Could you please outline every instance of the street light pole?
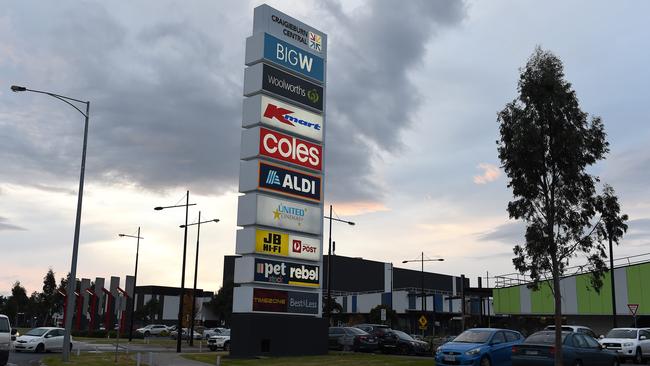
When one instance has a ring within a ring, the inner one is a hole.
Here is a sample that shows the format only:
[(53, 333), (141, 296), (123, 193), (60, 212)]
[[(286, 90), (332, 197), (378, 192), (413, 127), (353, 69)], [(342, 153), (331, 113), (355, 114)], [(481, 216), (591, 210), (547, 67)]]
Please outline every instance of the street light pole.
[(131, 342), (132, 338), (134, 319), (134, 315), (136, 296), (137, 277), (138, 271), (139, 247), (139, 243), (140, 239), (145, 239), (140, 236), (140, 227), (138, 227), (137, 236), (135, 236), (124, 234), (118, 234), (119, 237), (129, 237), (137, 239), (136, 254), (134, 277), (133, 291), (131, 304), (130, 315), (129, 338), (129, 342)]
[(332, 304), (331, 297), (331, 293), (332, 285), (331, 287), (332, 269), (332, 221), (336, 221), (346, 223), (351, 226), (355, 226), (355, 222), (340, 219), (332, 217), (333, 210), (332, 205), (330, 205), (329, 216), (325, 216), (324, 218), (329, 219), (329, 233), (328, 258), (327, 265), (328, 263), (327, 284), (327, 298), (326, 311), (326, 315), (329, 323), (331, 316), (331, 308)]
[(182, 205), (165, 206), (163, 207), (159, 206), (154, 208), (154, 210), (162, 210), (168, 208), (185, 207), (186, 211), (185, 216), (184, 245), (183, 248), (182, 269), (181, 284), (179, 302), (179, 308), (177, 324), (177, 337), (176, 352), (179, 353), (181, 352), (182, 325), (183, 305), (183, 301), (185, 289), (185, 276), (186, 260), (187, 238), (187, 227), (189, 210), (189, 206), (193, 206), (197, 204), (189, 204), (189, 190), (187, 190), (186, 195), (186, 204)]
[[(196, 308), (196, 293), (198, 270), (199, 249), (200, 237), (200, 227), (202, 223), (216, 222), (215, 223), (220, 221), (219, 219), (215, 219), (201, 222), (201, 211), (199, 211), (198, 216), (198, 220), (196, 223), (188, 224), (187, 226), (197, 225), (197, 238), (196, 251), (195, 262), (194, 279), (192, 297), (191, 324), (189, 332), (189, 340), (190, 346), (193, 346), (194, 320)], [(180, 228), (185, 228), (185, 225), (181, 225)]]
[[(78, 194), (72, 257), (71, 264), (70, 276), (68, 280), (68, 294), (73, 294), (76, 286), (76, 275), (78, 252), (81, 214), (82, 208), (83, 192), (85, 173), (85, 167), (89, 121), (89, 108), (90, 102), (80, 100), (49, 92), (31, 89), (21, 86), (12, 85), (11, 90), (15, 92), (21, 92), (25, 91), (48, 95), (62, 101), (71, 106), (85, 117), (83, 144)], [(66, 299), (67, 304), (66, 313), (65, 329), (62, 354), (64, 363), (69, 361), (72, 320), (74, 305), (74, 296), (67, 296)], [(87, 105), (85, 113), (69, 101)]]
[[(428, 259), (424, 259), (424, 254), (425, 253), (421, 252), (421, 258), (419, 259), (407, 260), (403, 260), (402, 263), (421, 262), (421, 290), (422, 306), (423, 313), (426, 313), (426, 300), (424, 288), (424, 262), (443, 261), (445, 260), (442, 258)], [(435, 331), (435, 295), (434, 293), (433, 302), (433, 328)], [(424, 334), (424, 328), (423, 330), (423, 336)]]

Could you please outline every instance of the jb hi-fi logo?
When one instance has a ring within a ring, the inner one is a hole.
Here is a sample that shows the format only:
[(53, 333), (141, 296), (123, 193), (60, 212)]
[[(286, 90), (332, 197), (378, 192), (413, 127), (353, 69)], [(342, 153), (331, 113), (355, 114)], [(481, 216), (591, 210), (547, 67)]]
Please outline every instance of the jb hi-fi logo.
[[(296, 124), (317, 130), (321, 130), (321, 124), (297, 118), (291, 115), (295, 112), (294, 111), (284, 108), (279, 107), (273, 104), (269, 103), (266, 108), (264, 113), (264, 117), (271, 119), (275, 119), (285, 124), (292, 126), (296, 126)], [(318, 94), (316, 93), (316, 98), (319, 98)]]
[(292, 245), (292, 251), (295, 253), (300, 253), (304, 252), (309, 253), (315, 253), (317, 248), (314, 246), (309, 245), (304, 243), (300, 240), (293, 240)]

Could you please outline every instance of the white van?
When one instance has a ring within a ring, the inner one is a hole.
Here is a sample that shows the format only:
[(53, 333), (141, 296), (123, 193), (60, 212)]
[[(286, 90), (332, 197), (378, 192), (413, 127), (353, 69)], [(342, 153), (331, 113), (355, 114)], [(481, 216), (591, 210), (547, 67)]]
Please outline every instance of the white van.
[(12, 342), (15, 338), (16, 330), (14, 329), (12, 330), (10, 325), (9, 318), (5, 315), (0, 314), (0, 366), (4, 366), (7, 364)]

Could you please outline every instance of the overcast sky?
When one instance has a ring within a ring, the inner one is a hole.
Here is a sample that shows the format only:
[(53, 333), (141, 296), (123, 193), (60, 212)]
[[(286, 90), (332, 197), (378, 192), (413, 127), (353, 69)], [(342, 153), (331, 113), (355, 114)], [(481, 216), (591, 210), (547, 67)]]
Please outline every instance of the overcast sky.
[[(325, 204), (333, 204), (336, 215), (357, 222), (357, 226), (333, 225), (338, 254), (396, 263), (424, 255), (446, 259), (425, 266), (426, 270), (473, 277), (513, 272), (512, 247), (523, 240), (523, 226), (508, 220), (506, 205), (511, 196), (496, 154), (497, 112), (516, 96), (517, 73), (538, 44), (560, 56), (585, 112), (603, 118), (612, 152), (592, 170), (617, 190), (625, 213), (630, 215), (630, 229), (614, 257), (650, 252), (650, 92), (650, 33), (647, 26), (650, 3), (643, 1), (372, 1), (272, 1), (268, 4), (328, 34), (327, 127)], [(251, 36), (253, 9), (261, 1), (68, 1), (48, 2), (4, 0), (0, 18), (0, 293), (8, 293), (13, 282), (19, 279), (29, 291), (40, 290), (45, 272), (52, 266), (58, 280), (69, 271), (84, 118), (73, 109), (49, 97), (31, 93), (13, 94), (8, 86), (16, 84), (92, 101), (78, 272), (78, 278), (121, 276), (134, 272), (135, 239), (118, 238), (117, 233), (133, 234), (142, 226), (139, 284), (178, 286), (181, 265), (183, 209), (154, 211), (153, 206), (178, 204), (188, 188), (196, 206), (189, 217), (219, 218), (222, 222), (202, 226), (198, 287), (215, 291), (221, 286), (223, 255), (234, 254), (245, 37)], [(191, 231), (188, 258), (194, 258), (195, 233)], [(192, 280), (193, 261), (188, 261), (188, 284)]]

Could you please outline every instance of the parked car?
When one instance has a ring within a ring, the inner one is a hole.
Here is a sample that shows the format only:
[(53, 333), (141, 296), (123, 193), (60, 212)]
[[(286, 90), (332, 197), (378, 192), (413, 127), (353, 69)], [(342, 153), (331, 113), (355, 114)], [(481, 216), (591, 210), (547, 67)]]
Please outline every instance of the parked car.
[(428, 353), (429, 349), (429, 344), (423, 341), (415, 339), (406, 333), (398, 330), (391, 331), (398, 336), (398, 340), (397, 351), (401, 354), (409, 354), (423, 355)]
[(637, 364), (642, 363), (646, 359), (650, 359), (650, 331), (646, 329), (632, 328), (614, 328), (598, 341), (602, 346), (617, 353), (621, 361), (628, 359), (632, 360)]
[(384, 353), (391, 353), (396, 351), (399, 337), (395, 334), (391, 332), (391, 328), (385, 325), (375, 324), (359, 324), (354, 326), (364, 331), (377, 338), (379, 350)]
[(0, 366), (4, 366), (7, 364), (12, 342), (16, 339), (17, 330), (11, 328), (9, 318), (5, 315), (0, 314)]
[[(575, 332), (588, 335), (593, 338), (597, 338), (597, 337), (594, 331), (590, 328), (585, 326), (573, 325), (562, 325), (561, 330), (564, 331)], [(549, 325), (544, 328), (544, 330), (550, 330), (554, 331), (555, 329), (555, 325)]]
[(222, 349), (226, 351), (230, 351), (230, 331), (231, 330), (227, 329), (218, 335), (212, 336), (208, 339), (208, 347), (211, 351), (215, 351), (218, 349)]
[(167, 326), (159, 324), (151, 324), (144, 327), (136, 329), (136, 333), (141, 334), (145, 337), (148, 337), (154, 335), (160, 335), (166, 333), (168, 333), (168, 329)]
[(349, 350), (357, 352), (362, 351), (374, 351), (378, 349), (378, 343), (377, 338), (366, 332), (356, 327), (329, 327), (329, 349), (345, 350)]
[[(189, 339), (189, 330), (186, 328), (182, 328), (181, 339)], [(193, 339), (198, 340), (202, 338), (201, 334), (195, 331), (194, 331), (193, 335)], [(170, 338), (175, 339), (177, 339), (178, 335), (178, 331), (173, 331), (171, 332), (170, 333)]]
[(515, 346), (521, 344), (525, 337), (518, 332), (504, 329), (486, 328), (473, 328), (465, 331), (451, 341), (440, 346), (436, 351), (435, 359), (438, 366), (447, 365), (478, 365), (482, 366), (501, 365), (506, 365), (510, 364), (511, 349)]
[[(66, 329), (53, 327), (40, 327), (32, 329), (23, 335), (17, 337), (14, 343), (14, 348), (16, 352), (25, 351), (30, 351), (38, 353), (50, 351), (61, 351), (63, 348), (63, 340)], [(71, 336), (70, 351), (73, 348)]]
[(203, 334), (203, 338), (207, 340), (208, 339), (212, 336), (221, 334), (223, 331), (227, 330), (227, 328), (219, 327), (215, 328), (208, 328), (204, 330)]
[[(562, 331), (562, 352), (564, 365), (592, 366), (618, 366), (619, 362), (616, 352), (603, 348), (592, 336), (578, 332)], [(526, 339), (523, 343), (512, 348), (512, 366), (550, 366), (554, 365), (555, 350), (555, 331), (544, 330), (533, 334)]]

